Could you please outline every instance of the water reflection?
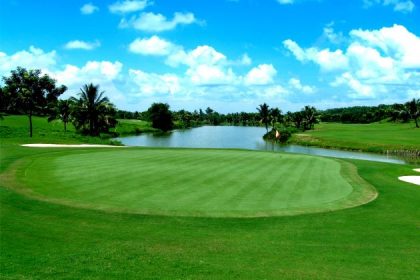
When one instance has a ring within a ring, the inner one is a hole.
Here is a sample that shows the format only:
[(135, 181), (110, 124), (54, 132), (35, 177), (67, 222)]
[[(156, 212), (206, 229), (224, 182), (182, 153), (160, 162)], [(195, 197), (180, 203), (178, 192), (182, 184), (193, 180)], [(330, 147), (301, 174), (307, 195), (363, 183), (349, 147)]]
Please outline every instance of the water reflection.
[(258, 127), (215, 126), (204, 126), (202, 127), (185, 130), (177, 130), (169, 133), (149, 134), (144, 134), (137, 136), (122, 137), (117, 139), (125, 145), (130, 146), (161, 147), (179, 147), (202, 148), (233, 148), (257, 150), (265, 150), (269, 151), (305, 154), (331, 157), (357, 159), (391, 163), (404, 164), (405, 162), (397, 157), (375, 154), (327, 149), (295, 145), (280, 145), (276, 143), (267, 142), (262, 139), (266, 128)]

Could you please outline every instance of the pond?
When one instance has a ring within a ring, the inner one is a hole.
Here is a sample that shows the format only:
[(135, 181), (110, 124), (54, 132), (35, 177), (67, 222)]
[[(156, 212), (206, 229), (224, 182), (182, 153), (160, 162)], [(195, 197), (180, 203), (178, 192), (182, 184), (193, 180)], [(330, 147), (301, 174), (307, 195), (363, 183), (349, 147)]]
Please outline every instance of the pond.
[(306, 154), (331, 157), (357, 159), (391, 163), (404, 164), (405, 161), (392, 156), (376, 154), (328, 149), (295, 145), (282, 145), (265, 141), (262, 138), (266, 131), (263, 127), (216, 126), (215, 126), (204, 126), (196, 128), (183, 130), (176, 130), (168, 133), (150, 134), (144, 134), (136, 136), (121, 137), (116, 139), (120, 141), (127, 146), (160, 147), (176, 147), (199, 148), (232, 148), (256, 150), (278, 151), (292, 153)]

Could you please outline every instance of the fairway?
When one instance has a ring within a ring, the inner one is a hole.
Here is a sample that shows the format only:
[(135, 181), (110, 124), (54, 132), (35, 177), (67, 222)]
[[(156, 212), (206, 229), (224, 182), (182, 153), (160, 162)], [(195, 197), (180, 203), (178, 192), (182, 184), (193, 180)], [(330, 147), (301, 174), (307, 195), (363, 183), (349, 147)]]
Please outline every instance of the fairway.
[(189, 216), (234, 217), (249, 217), (296, 214), (329, 211), (356, 206), (370, 201), (376, 197), (376, 191), (359, 177), (353, 165), (336, 160), (318, 157), (262, 152), (231, 150), (143, 149), (129, 149), (121, 150), (88, 149), (84, 150), (62, 149), (24, 160), (15, 171), (20, 184), (30, 189), (31, 194), (48, 201), (79, 207), (135, 213)]

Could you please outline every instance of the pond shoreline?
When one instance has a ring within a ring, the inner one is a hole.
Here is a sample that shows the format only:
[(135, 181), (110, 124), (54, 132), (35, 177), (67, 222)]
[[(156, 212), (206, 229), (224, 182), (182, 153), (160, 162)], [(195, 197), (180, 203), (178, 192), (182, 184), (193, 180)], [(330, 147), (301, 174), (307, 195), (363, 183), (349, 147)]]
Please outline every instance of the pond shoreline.
[(339, 148), (327, 147), (321, 147), (314, 145), (296, 145), (291, 141), (285, 144), (281, 144), (269, 141), (265, 141), (262, 137), (265, 132), (265, 128), (261, 127), (225, 126), (203, 126), (193, 129), (179, 129), (166, 133), (145, 133), (137, 136), (121, 137), (113, 139), (118, 141), (127, 146), (156, 147), (200, 148), (227, 148), (257, 150), (315, 155), (331, 157), (357, 159), (400, 164), (405, 164), (413, 161), (387, 154), (367, 152), (362, 152), (355, 150), (347, 150)]

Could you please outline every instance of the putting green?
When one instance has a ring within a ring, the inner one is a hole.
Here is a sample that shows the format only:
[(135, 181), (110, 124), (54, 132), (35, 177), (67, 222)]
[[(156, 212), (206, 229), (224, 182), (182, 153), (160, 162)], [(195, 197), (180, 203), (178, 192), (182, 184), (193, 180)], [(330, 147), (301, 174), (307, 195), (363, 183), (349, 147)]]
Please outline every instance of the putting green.
[(66, 150), (58, 149), (57, 151), (26, 159), (16, 170), (16, 177), (19, 185), (29, 188), (31, 194), (45, 200), (79, 207), (135, 213), (192, 216), (235, 217), (250, 217), (280, 215), (292, 215), (304, 213), (329, 211), (356, 206), (373, 200), (376, 196), (376, 190), (360, 178), (354, 166), (346, 162), (320, 157), (263, 152), (231, 150), (171, 149), (128, 149), (121, 150), (111, 149)]

